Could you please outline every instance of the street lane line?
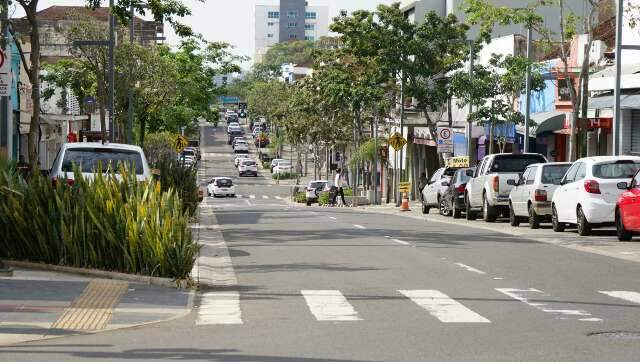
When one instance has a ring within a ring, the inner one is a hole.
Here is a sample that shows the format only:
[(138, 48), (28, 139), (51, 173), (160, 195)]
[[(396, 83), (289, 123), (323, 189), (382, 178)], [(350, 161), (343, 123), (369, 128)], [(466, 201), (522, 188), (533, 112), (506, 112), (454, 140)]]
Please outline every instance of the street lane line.
[(255, 199), (257, 197), (254, 195), (249, 195), (250, 200), (251, 199)]
[(266, 195), (263, 195), (262, 198), (264, 199), (268, 199), (270, 198)]
[(330, 217), (332, 216), (328, 217), (333, 220), (337, 220), (336, 219), (335, 217)]
[(600, 291), (598, 292), (609, 296), (615, 298), (621, 299), (635, 303), (640, 304), (640, 293), (632, 291)]
[(362, 320), (353, 307), (347, 300), (339, 290), (303, 290), (301, 291), (311, 312), (318, 321), (353, 321)]
[(557, 319), (577, 319), (581, 321), (603, 321), (599, 318), (593, 318), (591, 314), (585, 310), (573, 309), (561, 309), (549, 308), (547, 303), (530, 301), (534, 298), (547, 297), (549, 296), (542, 291), (534, 288), (525, 289), (503, 288), (496, 288), (497, 291), (546, 313), (549, 313), (557, 316)]
[(231, 291), (229, 292), (207, 292), (202, 294), (196, 324), (197, 325), (242, 324), (240, 305), (239, 292), (235, 291)]
[(409, 298), (420, 307), (424, 309), (430, 314), (445, 323), (492, 323), (488, 319), (473, 311), (463, 305), (445, 294), (437, 290), (399, 290), (399, 292)]
[(353, 226), (359, 229), (365, 229), (367, 228), (361, 225), (355, 224)]
[(390, 239), (393, 241), (399, 244), (405, 245), (409, 245), (409, 243), (398, 239)]
[(282, 200), (282, 197), (278, 196), (276, 196), (274, 197), (278, 200)]
[(241, 194), (236, 194), (236, 198), (241, 198), (244, 196)]
[(483, 275), (487, 274), (486, 273), (486, 272), (480, 270), (467, 265), (462, 263), (454, 263), (457, 265), (468, 271)]

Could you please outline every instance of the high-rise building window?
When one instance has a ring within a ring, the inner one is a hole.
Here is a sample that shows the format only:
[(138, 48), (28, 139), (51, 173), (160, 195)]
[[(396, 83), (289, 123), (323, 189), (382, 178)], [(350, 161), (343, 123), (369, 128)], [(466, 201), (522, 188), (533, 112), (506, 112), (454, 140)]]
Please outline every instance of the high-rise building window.
[(297, 35), (295, 34), (289, 34), (289, 39), (297, 39)]
[(314, 30), (315, 28), (315, 24), (305, 24), (305, 30)]
[(315, 12), (305, 12), (305, 19), (316, 19), (317, 17), (317, 13)]
[(268, 18), (273, 19), (279, 19), (280, 15), (281, 14), (277, 11), (269, 11), (268, 14)]
[(274, 22), (269, 22), (268, 21), (267, 26), (271, 27), (274, 26)]
[(305, 40), (310, 41), (315, 41), (315, 37), (313, 36), (305, 36)]
[(267, 38), (273, 38), (274, 36), (274, 34), (270, 33), (268, 35), (267, 33)]
[(296, 11), (288, 11), (287, 13), (287, 17), (290, 18), (296, 18), (298, 16), (298, 12)]
[(289, 22), (291, 23), (288, 23), (287, 27), (290, 28), (296, 28), (298, 24), (294, 22)]

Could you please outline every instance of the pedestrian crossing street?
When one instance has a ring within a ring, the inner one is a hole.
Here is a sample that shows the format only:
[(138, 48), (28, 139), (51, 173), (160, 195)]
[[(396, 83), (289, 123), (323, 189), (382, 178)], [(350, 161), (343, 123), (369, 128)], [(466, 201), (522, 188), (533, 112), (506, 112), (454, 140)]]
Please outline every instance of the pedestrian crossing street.
[[(416, 305), (418, 311), (422, 311), (442, 323), (492, 323), (490, 319), (471, 309), (462, 302), (451, 297), (439, 290), (417, 289), (415, 290), (397, 290), (398, 297)], [(359, 313), (355, 304), (359, 298), (354, 297), (352, 301), (339, 290), (301, 290), (299, 295), (306, 305), (309, 312), (318, 322), (360, 322), (375, 318), (373, 315), (365, 317)], [(196, 325), (213, 325), (244, 324), (241, 311), (242, 297), (239, 291), (213, 291), (202, 293)], [(602, 322), (603, 320), (582, 309), (570, 309), (565, 305), (560, 307), (554, 306), (563, 303), (546, 301), (550, 295), (540, 290), (532, 288), (527, 289), (497, 288), (494, 290), (508, 298), (506, 299), (521, 302), (537, 311), (547, 314), (552, 318), (562, 320), (576, 320), (586, 322)], [(632, 291), (597, 291), (596, 295), (604, 295), (620, 302), (620, 300), (634, 304), (640, 304), (640, 292)]]

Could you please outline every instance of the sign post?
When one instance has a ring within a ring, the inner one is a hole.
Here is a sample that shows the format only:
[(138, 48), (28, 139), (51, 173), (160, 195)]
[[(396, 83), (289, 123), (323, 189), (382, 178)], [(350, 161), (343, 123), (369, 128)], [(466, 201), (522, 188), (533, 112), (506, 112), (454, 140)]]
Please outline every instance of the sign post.
[(453, 129), (448, 127), (439, 127), (437, 130), (437, 153), (453, 153)]

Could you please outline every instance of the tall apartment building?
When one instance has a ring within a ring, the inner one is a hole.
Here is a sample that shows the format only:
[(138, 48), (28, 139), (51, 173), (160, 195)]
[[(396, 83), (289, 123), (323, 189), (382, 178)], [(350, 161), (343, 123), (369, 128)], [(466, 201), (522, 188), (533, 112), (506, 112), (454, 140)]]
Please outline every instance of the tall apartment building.
[(303, 0), (280, 0), (280, 5), (256, 5), (254, 17), (255, 21), (255, 34), (254, 61), (257, 63), (261, 62), (263, 57), (269, 48), (279, 42), (303, 40), (309, 40), (313, 41), (329, 34), (329, 20), (328, 7), (324, 6), (309, 6), (307, 2)]

